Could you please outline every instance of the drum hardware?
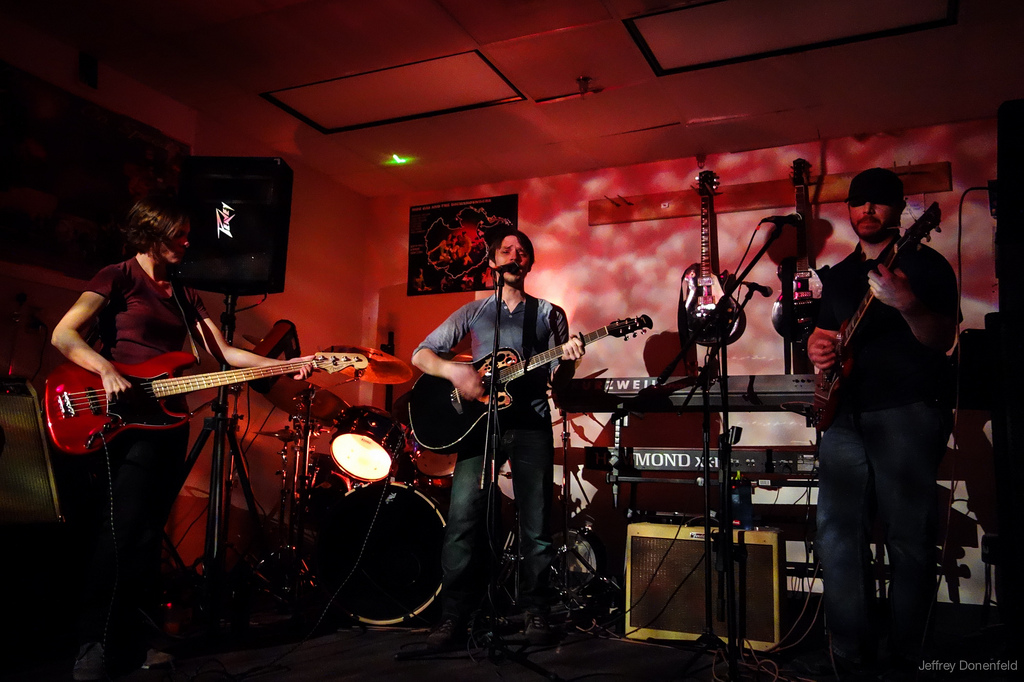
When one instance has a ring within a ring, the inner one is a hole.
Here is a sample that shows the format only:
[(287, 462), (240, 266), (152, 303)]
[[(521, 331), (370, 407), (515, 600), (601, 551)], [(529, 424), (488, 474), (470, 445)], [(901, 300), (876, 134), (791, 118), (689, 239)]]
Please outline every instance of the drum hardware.
[(582, 528), (571, 528), (572, 515), (570, 506), (571, 486), (568, 458), (570, 434), (568, 417), (565, 410), (560, 410), (562, 425), (562, 468), (561, 499), (563, 515), (561, 532), (554, 535), (552, 539), (556, 549), (557, 562), (553, 568), (556, 578), (555, 582), (564, 603), (570, 611), (586, 611), (590, 605), (591, 598), (596, 592), (592, 589), (586, 589), (595, 579), (612, 594), (618, 594), (619, 588), (613, 579), (601, 573), (605, 560), (603, 546), (593, 532), (592, 522), (586, 521)]
[(253, 573), (267, 585), (267, 591), (277, 599), (294, 607), (301, 593), (316, 586), (316, 580), (306, 559), (305, 542), (306, 537), (305, 514), (308, 507), (311, 482), (310, 464), (313, 451), (312, 439), (319, 434), (319, 423), (311, 416), (315, 405), (331, 405), (332, 401), (317, 400), (318, 388), (310, 386), (293, 397), (294, 403), (288, 411), (293, 414), (291, 424), (275, 431), (257, 433), (275, 437), (282, 441), (283, 446), (280, 451), (281, 467), (275, 474), (281, 477), (280, 504), (278, 511), (278, 546), (256, 565)]

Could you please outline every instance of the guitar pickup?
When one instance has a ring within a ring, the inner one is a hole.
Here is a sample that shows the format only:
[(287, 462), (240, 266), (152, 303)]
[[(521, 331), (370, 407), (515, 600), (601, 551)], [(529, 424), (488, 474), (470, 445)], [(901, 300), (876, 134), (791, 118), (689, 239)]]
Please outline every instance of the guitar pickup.
[(71, 402), (69, 394), (66, 392), (62, 392), (58, 397), (57, 402), (61, 415), (66, 418), (75, 417), (75, 409)]

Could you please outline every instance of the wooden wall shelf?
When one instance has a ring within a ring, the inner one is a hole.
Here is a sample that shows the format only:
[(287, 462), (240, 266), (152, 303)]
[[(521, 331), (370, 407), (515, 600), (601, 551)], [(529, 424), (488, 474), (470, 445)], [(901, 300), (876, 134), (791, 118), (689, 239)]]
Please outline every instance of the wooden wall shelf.
[[(589, 201), (588, 221), (590, 226), (597, 225), (644, 221), (700, 215), (700, 196), (694, 187), (684, 190)], [(716, 214), (721, 213), (794, 206), (794, 188), (791, 179), (783, 179), (723, 186), (719, 187), (714, 197)], [(950, 191), (952, 187), (950, 162), (939, 162), (896, 167), (892, 169), (903, 180), (905, 195)], [(857, 173), (843, 173), (811, 177), (808, 192), (810, 203), (815, 204), (845, 201), (849, 182)]]

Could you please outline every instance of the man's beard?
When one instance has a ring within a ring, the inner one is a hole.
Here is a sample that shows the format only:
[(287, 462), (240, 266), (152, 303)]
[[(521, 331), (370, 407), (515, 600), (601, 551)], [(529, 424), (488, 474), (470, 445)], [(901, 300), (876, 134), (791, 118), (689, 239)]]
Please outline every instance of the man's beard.
[[(879, 243), (889, 240), (899, 227), (891, 224), (887, 226), (877, 219), (869, 217), (864, 217), (856, 225), (858, 237), (870, 243)], [(869, 225), (873, 228), (877, 225), (877, 229), (861, 232), (860, 225)]]

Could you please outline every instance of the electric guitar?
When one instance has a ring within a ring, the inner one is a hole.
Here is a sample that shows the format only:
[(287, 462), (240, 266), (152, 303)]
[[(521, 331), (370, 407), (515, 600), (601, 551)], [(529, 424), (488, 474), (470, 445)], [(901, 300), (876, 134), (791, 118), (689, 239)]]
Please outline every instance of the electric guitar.
[[(721, 342), (721, 337), (725, 335), (725, 343), (732, 343), (741, 336), (745, 328), (745, 316), (733, 297), (725, 298), (721, 279), (717, 272), (717, 230), (713, 204), (714, 193), (719, 183), (719, 177), (712, 171), (701, 171), (698, 176), (698, 190), (701, 200), (701, 258), (699, 263), (692, 264), (683, 274), (678, 316), (680, 332), (685, 328), (690, 336), (696, 334), (696, 343), (703, 345), (714, 345)], [(707, 322), (718, 306), (724, 307), (717, 324)]]
[[(794, 364), (806, 360), (806, 342), (814, 327), (820, 304), (822, 284), (807, 247), (807, 222), (812, 214), (808, 194), (810, 164), (804, 159), (795, 159), (792, 168), (792, 178), (795, 189), (795, 211), (804, 218), (796, 228), (797, 249), (795, 258), (787, 257), (779, 264), (778, 275), (783, 284), (783, 292), (773, 306), (772, 315), (772, 325), (780, 335), (794, 343)], [(808, 373), (814, 370), (809, 366), (797, 369), (795, 373)], [(792, 306), (787, 306), (783, 297), (791, 293)]]
[[(851, 343), (870, 305), (876, 299), (869, 288), (852, 317), (841, 325), (836, 341), (836, 361), (830, 368), (817, 375), (813, 404), (810, 420), (818, 431), (825, 431), (835, 418), (841, 393), (842, 381), (850, 376), (853, 366)], [(878, 260), (891, 270), (904, 249), (913, 248), (934, 229), (939, 231), (940, 211), (937, 203), (932, 203), (917, 221), (898, 239), (889, 245)]]
[[(466, 401), (452, 383), (442, 378), (424, 373), (412, 387), (408, 408), (409, 423), (416, 441), (426, 449), (442, 453), (454, 451), (459, 443), (468, 436), (486, 415), (489, 398), (486, 394), (478, 400)], [(498, 349), (496, 361), (492, 361), (491, 355), (472, 363), (484, 385), (488, 386), (493, 372), (497, 371), (498, 392), (497, 397), (497, 410), (507, 409), (513, 402), (509, 383), (535, 369), (544, 367), (562, 356), (564, 344), (537, 354), (524, 363), (515, 349)], [(582, 337), (585, 346), (607, 336), (629, 338), (652, 328), (652, 321), (646, 314), (635, 318), (615, 321)]]
[[(97, 451), (108, 441), (131, 429), (167, 429), (180, 425), (189, 419), (189, 414), (175, 411), (165, 404), (165, 398), (197, 390), (233, 384), (266, 377), (297, 373), (307, 362), (291, 361), (272, 366), (222, 371), (189, 376), (177, 376), (182, 371), (196, 363), (192, 354), (183, 352), (170, 352), (135, 365), (111, 363), (133, 386), (109, 403), (100, 376), (71, 363), (66, 363), (54, 369), (47, 379), (44, 392), (44, 404), (48, 431), (57, 448), (69, 454), (82, 455)], [(312, 360), (315, 369), (333, 373), (349, 367), (366, 368), (368, 360), (361, 354), (319, 353)]]

